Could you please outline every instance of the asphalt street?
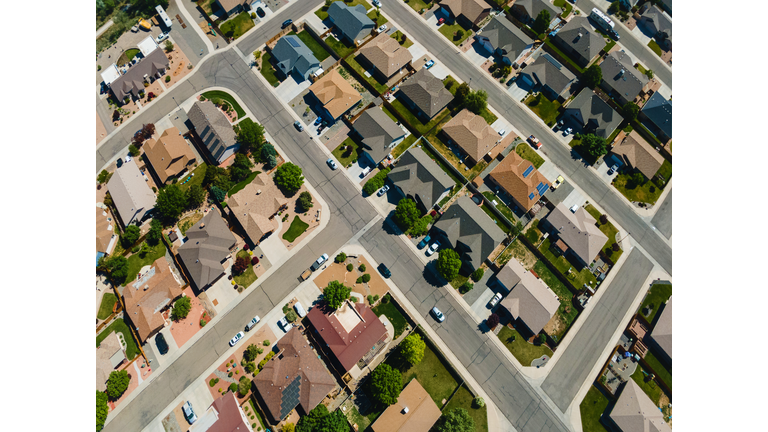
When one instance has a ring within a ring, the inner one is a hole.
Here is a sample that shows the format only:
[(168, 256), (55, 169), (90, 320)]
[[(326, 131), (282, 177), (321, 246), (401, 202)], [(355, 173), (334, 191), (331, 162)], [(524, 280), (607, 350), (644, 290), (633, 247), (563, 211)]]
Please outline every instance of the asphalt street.
[(472, 88), (485, 90), (488, 94), (488, 102), (494, 108), (525, 136), (534, 135), (544, 143), (542, 150), (567, 176), (583, 190), (615, 220), (671, 275), (672, 271), (672, 260), (671, 247), (644, 221), (636, 214), (627, 201), (584, 165), (570, 149), (558, 142), (553, 132), (534, 114), (514, 99), (505, 91), (488, 74), (482, 73), (461, 53), (457, 52), (451, 43), (444, 37), (430, 28), (426, 21), (411, 13), (410, 7), (400, 1), (382, 2), (384, 11), (396, 19), (397, 23), (422, 45), (429, 48), (431, 54), (439, 60), (457, 76), (466, 82), (471, 82)]
[[(182, 0), (171, 0), (167, 9), (167, 13), (173, 24), (169, 33), (174, 42), (178, 45), (192, 64), (196, 66), (204, 56), (210, 52), (204, 42), (198, 34), (195, 28), (197, 24), (202, 18), (198, 19), (197, 22), (187, 22), (186, 16), (179, 10), (183, 6), (176, 4)], [(188, 2), (186, 6), (189, 13), (194, 17), (198, 17), (200, 14), (197, 10), (192, 2)], [(180, 16), (187, 28), (183, 28), (176, 18), (176, 14)], [(203, 56), (199, 55), (203, 49)]]
[(668, 239), (672, 236), (672, 192), (671, 190), (660, 205), (656, 213), (652, 219), (651, 223)]

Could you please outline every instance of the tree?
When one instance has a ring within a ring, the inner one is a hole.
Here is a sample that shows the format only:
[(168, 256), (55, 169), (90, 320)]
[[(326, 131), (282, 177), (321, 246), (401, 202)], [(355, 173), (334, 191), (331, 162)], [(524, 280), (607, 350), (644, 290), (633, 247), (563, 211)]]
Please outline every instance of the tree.
[(394, 221), (404, 230), (406, 230), (413, 226), (415, 222), (419, 219), (420, 211), (418, 210), (414, 201), (408, 198), (403, 198), (398, 203), (394, 215)]
[(581, 81), (588, 87), (593, 89), (601, 83), (602, 79), (602, 69), (596, 64), (594, 64), (587, 68), (582, 76)]
[(361, 279), (363, 283), (367, 283), (369, 282), (371, 278), (370, 274), (366, 273), (361, 277)]
[(481, 408), (485, 406), (485, 403), (484, 398), (483, 398), (479, 396), (474, 398), (472, 403), (473, 407), (477, 408)]
[(592, 158), (596, 159), (603, 155), (607, 153), (607, 144), (605, 139), (599, 136), (592, 134), (587, 134), (585, 135), (580, 135), (581, 145)]
[(259, 150), (264, 141), (264, 130), (263, 126), (253, 121), (246, 120), (239, 123), (239, 131), (237, 137), (239, 142), (246, 147), (246, 149), (253, 152)]
[(130, 144), (129, 147), (129, 154), (133, 157), (138, 157), (140, 154), (139, 148), (134, 145), (135, 144)]
[(296, 192), (302, 185), (304, 181), (301, 168), (291, 162), (287, 162), (277, 168), (275, 175), (275, 180), (276, 184), (290, 195)]
[(138, 130), (134, 135), (131, 140), (131, 143), (137, 147), (141, 147), (146, 139), (148, 138), (143, 134), (142, 130)]
[(479, 114), (487, 108), (487, 100), (488, 94), (483, 90), (478, 90), (469, 93), (466, 98), (465, 103), (465, 107), (475, 114)]
[(309, 192), (305, 191), (299, 195), (298, 203), (301, 208), (302, 209), (306, 212), (307, 211), (311, 208), (313, 207), (313, 203), (311, 194)]
[(169, 40), (166, 40), (165, 44), (165, 48), (166, 52), (170, 52), (173, 51), (174, 47), (173, 43)]
[(455, 95), (456, 102), (460, 105), (464, 103), (471, 90), (470, 89), (468, 84), (467, 83), (463, 83), (458, 86)]
[(229, 172), (231, 180), (235, 182), (239, 182), (247, 178), (251, 173), (251, 169), (250, 169), (253, 165), (248, 157), (242, 153), (238, 153), (235, 157), (235, 159), (232, 164), (229, 168)]
[(107, 394), (103, 392), (96, 390), (96, 430), (99, 431), (103, 428), (104, 424), (109, 412), (108, 403), (107, 405), (108, 398)]
[(442, 416), (438, 423), (436, 430), (439, 432), (473, 432), (475, 427), (474, 421), (465, 408), (456, 408)]
[(639, 172), (635, 172), (630, 175), (625, 186), (629, 189), (634, 189), (644, 184), (645, 182), (645, 178), (643, 174)]
[(499, 317), (497, 314), (493, 313), (487, 318), (486, 323), (489, 328), (493, 329), (494, 328), (499, 324)]
[(277, 164), (277, 161), (276, 156), (272, 155), (268, 155), (265, 161), (264, 162), (266, 168), (270, 169), (274, 168)]
[(606, 224), (608, 221), (607, 215), (603, 214), (601, 214), (599, 218), (600, 224)]
[(455, 32), (455, 35), (453, 39), (454, 40), (459, 40), (463, 37), (464, 33), (464, 30), (460, 28)]
[(238, 389), (238, 393), (241, 397), (246, 395), (250, 390), (252, 385), (252, 381), (248, 378), (246, 376), (242, 376), (239, 381)]
[(243, 256), (238, 256), (232, 268), (232, 270), (235, 275), (239, 275), (246, 271), (250, 262), (250, 258)]
[(203, 202), (205, 198), (206, 193), (204, 189), (198, 184), (194, 184), (188, 189), (186, 193), (187, 203), (189, 208), (196, 208), (200, 206)]
[(323, 292), (326, 303), (331, 309), (338, 309), (344, 301), (350, 297), (351, 288), (346, 286), (342, 283), (334, 280), (330, 282)]
[(484, 269), (482, 268), (478, 268), (471, 274), (472, 279), (476, 282), (483, 278), (484, 273)]
[[(301, 417), (295, 428), (295, 432), (348, 432), (349, 428), (349, 424), (346, 419), (343, 413), (339, 410), (329, 413), (325, 405), (319, 404), (306, 415)], [(285, 425), (282, 430), (286, 432)]]
[(159, 219), (152, 219), (150, 225), (150, 229), (146, 237), (148, 243), (152, 245), (157, 245), (161, 239), (163, 226)]
[(614, 252), (618, 252), (620, 250), (620, 246), (616, 243), (614, 242), (611, 247), (612, 251)]
[(385, 363), (382, 363), (372, 372), (369, 384), (369, 393), (373, 399), (383, 404), (390, 405), (396, 403), (402, 389), (402, 377), (401, 373)]
[(128, 225), (125, 230), (121, 238), (121, 242), (124, 248), (127, 249), (131, 246), (136, 243), (140, 236), (140, 228), (135, 225)]
[(154, 134), (156, 130), (155, 125), (152, 123), (147, 123), (149, 124), (144, 124), (142, 127), (141, 132), (145, 138), (146, 139), (147, 139), (151, 138)]
[(633, 102), (629, 100), (622, 108), (622, 114), (626, 120), (631, 121), (637, 120), (636, 119), (639, 111), (639, 107)]
[(474, 285), (472, 282), (466, 281), (460, 286), (459, 291), (461, 294), (465, 294), (473, 289)]
[(363, 192), (367, 195), (372, 195), (379, 189), (384, 186), (387, 176), (391, 169), (392, 168), (388, 167), (379, 172), (367, 181), (363, 187)]
[(340, 263), (344, 262), (347, 258), (347, 256), (344, 252), (340, 252), (334, 259), (334, 260), (336, 263)]
[(295, 322), (298, 318), (298, 317), (295, 311), (293, 310), (289, 310), (285, 313), (285, 317), (287, 321), (291, 323)]
[(401, 342), (400, 347), (401, 355), (402, 353), (404, 359), (412, 365), (417, 365), (423, 360), (426, 344), (417, 333), (411, 333)]
[(107, 271), (114, 283), (120, 284), (124, 281), (127, 276), (128, 270), (128, 264), (127, 259), (123, 256), (112, 256), (114, 257), (105, 258), (103, 262), (103, 268)]
[(543, 9), (538, 15), (535, 20), (532, 27), (537, 34), (545, 32), (547, 29), (551, 20), (551, 14), (547, 9)]
[(647, 78), (652, 79), (654, 78), (654, 74), (653, 70), (649, 69), (647, 69), (645, 73), (645, 76), (646, 74)]
[(546, 334), (542, 333), (540, 333), (538, 338), (541, 345), (545, 345), (547, 341), (547, 337)]
[(226, 197), (226, 192), (218, 187), (214, 185), (215, 186), (211, 186), (210, 191), (211, 196), (214, 200), (216, 202), (223, 202)]
[(354, 265), (350, 263), (348, 264), (347, 264), (346, 268), (348, 272), (349, 272), (353, 271), (354, 267)]
[(261, 159), (262, 161), (266, 161), (270, 156), (274, 157), (278, 154), (277, 153), (274, 147), (271, 143), (266, 143), (261, 146), (260, 153)]
[(171, 318), (175, 321), (181, 320), (186, 318), (189, 313), (191, 309), (191, 301), (189, 296), (183, 296), (177, 300), (174, 304), (173, 309), (171, 314)]
[(610, 14), (616, 14), (619, 10), (620, 6), (620, 2), (617, 0), (612, 2), (611, 2), (607, 12)]
[(160, 190), (157, 197), (155, 208), (161, 218), (170, 221), (176, 220), (187, 206), (187, 197), (183, 190), (176, 184), (171, 184)]
[(229, 386), (229, 391), (233, 393), (235, 393), (238, 389), (238, 385), (235, 383), (231, 383)]
[(203, 187), (206, 187), (214, 183), (218, 173), (217, 167), (213, 166), (205, 165), (205, 169), (202, 184)]
[(243, 357), (246, 361), (250, 362), (254, 361), (257, 357), (262, 351), (262, 349), (256, 345), (254, 344), (250, 344), (246, 349), (243, 354)]
[(113, 371), (111, 372), (107, 382), (107, 394), (110, 400), (117, 400), (125, 391), (128, 387), (130, 383), (130, 378), (126, 370), (122, 370), (118, 371)]
[(111, 174), (106, 170), (102, 170), (99, 174), (97, 178), (98, 184), (102, 184), (110, 180)]
[(447, 280), (453, 280), (458, 274), (459, 270), (461, 267), (461, 260), (456, 252), (452, 249), (444, 249), (439, 252), (439, 256), (437, 262), (437, 269), (440, 275)]
[(411, 234), (415, 236), (420, 236), (426, 234), (432, 221), (432, 217), (430, 215), (426, 215), (421, 218), (417, 220), (414, 224), (411, 229)]

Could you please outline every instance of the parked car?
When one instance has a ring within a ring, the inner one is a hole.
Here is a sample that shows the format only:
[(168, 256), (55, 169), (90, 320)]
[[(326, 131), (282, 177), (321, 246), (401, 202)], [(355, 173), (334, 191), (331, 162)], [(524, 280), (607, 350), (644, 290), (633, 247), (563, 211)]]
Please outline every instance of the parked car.
[(295, 121), (297, 122), (294, 122), (294, 125), (299, 132), (303, 131), (304, 129), (303, 125), (299, 121)]
[(504, 136), (506, 133), (506, 129), (503, 129), (498, 132), (498, 133), (500, 136)]
[(256, 11), (256, 12), (258, 16), (263, 18), (265, 15), (265, 14), (264, 10), (260, 7), (258, 7)]
[(436, 306), (432, 308), (431, 312), (434, 316), (437, 321), (439, 322), (443, 322), (445, 319), (445, 317), (439, 309)]
[(427, 249), (426, 254), (427, 256), (431, 256), (438, 248), (440, 245), (440, 243), (436, 241)]
[(323, 254), (312, 264), (311, 269), (313, 271), (317, 270), (322, 264), (326, 262), (329, 258), (327, 254)]
[(442, 17), (438, 19), (437, 23), (438, 25), (442, 25), (445, 21), (445, 18)]
[(556, 190), (564, 181), (564, 179), (562, 176), (558, 176), (555, 182), (551, 185), (552, 190)]
[(168, 38), (169, 35), (165, 33), (161, 33), (157, 38), (157, 43), (159, 43)]
[(489, 303), (489, 307), (493, 308), (497, 304), (498, 304), (502, 297), (502, 294), (500, 293), (496, 293)]
[(417, 246), (419, 250), (423, 248), (428, 244), (431, 239), (430, 235), (428, 235), (423, 239), (421, 241)]
[(118, 158), (116, 162), (117, 169), (118, 168), (120, 168), (123, 164), (123, 162), (121, 158)]
[(580, 207), (576, 204), (574, 205), (570, 208), (570, 212), (571, 210), (574, 214), (578, 209)]
[(618, 166), (615, 164), (609, 169), (608, 174), (608, 175), (612, 175), (618, 170)]
[(251, 330), (260, 320), (260, 318), (259, 316), (255, 316), (245, 327), (245, 331), (247, 332)]
[(558, 120), (556, 125), (555, 130), (562, 129), (564, 125), (564, 121), (562, 118)]
[(377, 7), (381, 7), (381, 5), (380, 0), (373, 0), (373, 6)]
[(391, 272), (385, 264), (381, 263), (378, 267), (379, 272), (386, 278), (392, 277), (391, 276)]
[(290, 327), (288, 322), (286, 318), (284, 317), (278, 321), (278, 325), (283, 329), (283, 331), (287, 333)]
[(537, 138), (533, 135), (532, 135), (528, 137), (528, 141), (536, 150), (540, 149), (542, 145), (538, 138)]
[(572, 129), (573, 128), (570, 127), (566, 128), (564, 132), (564, 136), (567, 136), (572, 133)]
[(371, 171), (371, 167), (366, 167), (362, 172), (361, 171), (360, 178), (365, 178)]
[(388, 27), (387, 26), (385, 23), (378, 28), (378, 33), (382, 33), (386, 31)]
[(315, 126), (320, 125), (320, 124), (323, 120), (322, 117), (317, 117), (317, 118), (314, 123)]
[(428, 69), (431, 68), (434, 64), (435, 63), (434, 60), (430, 60), (425, 63), (424, 68)]
[(131, 161), (132, 159), (133, 158), (129, 155), (131, 154), (127, 155), (126, 154), (125, 161), (126, 163)]
[(293, 19), (289, 19), (285, 21), (284, 21), (281, 26), (283, 29), (291, 25), (293, 21), (291, 20)]
[(617, 42), (620, 39), (620, 35), (614, 29), (610, 34)]
[(302, 318), (306, 316), (306, 312), (300, 302), (296, 302), (294, 305), (294, 308), (299, 317)]
[(184, 416), (189, 423), (192, 424), (197, 420), (197, 417), (194, 412), (190, 401), (187, 401), (182, 407), (182, 409)]
[(381, 196), (385, 194), (390, 188), (389, 185), (385, 185), (378, 191), (377, 196)]
[(165, 355), (168, 351), (169, 347), (162, 333), (158, 333), (155, 339), (157, 347), (161, 355)]
[(229, 342), (230, 346), (233, 346), (239, 342), (244, 336), (244, 332), (240, 331), (242, 332), (238, 332)]
[(333, 171), (337, 169), (337, 165), (335, 161), (333, 159), (329, 158), (327, 161), (327, 163)]

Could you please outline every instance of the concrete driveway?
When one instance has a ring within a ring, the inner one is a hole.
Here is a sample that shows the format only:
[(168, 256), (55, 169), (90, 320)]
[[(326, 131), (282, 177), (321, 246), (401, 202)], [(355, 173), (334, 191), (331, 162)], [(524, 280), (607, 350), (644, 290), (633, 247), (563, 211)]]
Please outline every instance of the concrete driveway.
[(559, 168), (555, 164), (550, 161), (546, 160), (542, 166), (537, 170), (552, 183), (556, 180), (557, 176), (561, 175)]
[(308, 80), (305, 80), (300, 83), (293, 79), (287, 79), (281, 83), (275, 90), (278, 96), (283, 102), (288, 103), (309, 88), (312, 82)]
[(206, 290), (208, 297), (213, 304), (217, 314), (226, 309), (229, 303), (237, 298), (239, 294), (228, 279), (229, 272), (232, 271), (228, 269), (225, 275), (209, 288)]
[[(346, 170), (346, 173), (354, 183), (361, 183), (372, 177), (374, 173), (374, 169), (376, 165), (372, 163), (369, 159), (365, 157), (361, 157), (356, 162), (351, 165), (353, 166)], [(361, 177), (362, 172), (370, 166), (371, 170), (365, 178)]]
[(587, 200), (587, 198), (578, 191), (574, 189), (562, 202), (568, 208), (570, 208), (575, 205), (582, 207)]
[(490, 58), (490, 54), (484, 48), (476, 41), (472, 43), (471, 47), (465, 54), (470, 61), (474, 64), (480, 67)]

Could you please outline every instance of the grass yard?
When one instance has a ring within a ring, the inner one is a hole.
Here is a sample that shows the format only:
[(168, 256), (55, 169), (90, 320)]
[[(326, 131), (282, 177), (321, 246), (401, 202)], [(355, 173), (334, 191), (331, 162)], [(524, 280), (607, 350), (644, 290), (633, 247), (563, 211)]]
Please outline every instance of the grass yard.
[(216, 2), (216, 0), (198, 0), (196, 3), (206, 14), (211, 15), (213, 12), (212, 7), (213, 9), (213, 6)]
[(183, 236), (184, 236), (189, 228), (190, 228), (201, 219), (205, 215), (199, 211), (191, 215), (180, 220), (177, 224)]
[(531, 162), (537, 170), (541, 167), (545, 161), (533, 148), (529, 145), (522, 143), (516, 146), (515, 152), (524, 159)]
[(97, 319), (102, 320), (108, 318), (111, 314), (114, 306), (117, 301), (117, 297), (113, 293), (107, 292), (103, 296), (97, 315)]
[[(581, 266), (575, 262), (570, 262), (567, 258), (562, 255), (558, 256), (551, 250), (551, 239), (547, 238), (542, 243), (538, 249), (545, 257), (560, 273), (570, 280), (574, 287), (579, 288), (585, 283), (589, 284), (591, 281), (593, 288), (596, 284), (596, 278), (590, 271), (588, 267), (581, 268), (580, 272), (575, 270)], [(566, 274), (570, 268), (571, 270), (570, 274)]]
[[(487, 191), (482, 193), (492, 204), (495, 199), (496, 203), (495, 205), (496, 209), (500, 211), (509, 221), (514, 223), (518, 221), (518, 218), (514, 214), (510, 208), (506, 205), (492, 192)], [(485, 206), (485, 204), (482, 205)]]
[(662, 56), (662, 50), (655, 40), (650, 40), (647, 46), (654, 52), (654, 53), (660, 57)]
[(400, 113), (411, 126), (415, 128), (417, 132), (421, 135), (426, 133), (444, 120), (447, 120), (450, 115), (450, 111), (446, 109), (439, 113), (428, 122), (424, 123), (404, 104), (399, 99), (395, 99), (391, 102), (391, 106)]
[(128, 270), (126, 280), (122, 283), (125, 287), (129, 282), (133, 282), (138, 274), (141, 268), (147, 265), (151, 265), (156, 260), (164, 257), (166, 250), (165, 244), (161, 241), (156, 245), (150, 247), (148, 251), (143, 257), (138, 252), (127, 258), (128, 264)]
[[(448, 75), (443, 81), (443, 84), (447, 86), (449, 82), (452, 83), (450, 88), (448, 89), (454, 97), (460, 84), (452, 76)], [(479, 115), (484, 118), (489, 125), (495, 122), (499, 118), (494, 114), (486, 107)]]
[(262, 57), (262, 61), (261, 74), (274, 88), (280, 84), (280, 81), (276, 74), (276, 71), (270, 61), (272, 55), (266, 51)]
[(126, 356), (129, 361), (134, 359), (140, 352), (135, 340), (134, 339), (128, 326), (121, 317), (112, 322), (107, 328), (97, 335), (96, 340), (96, 347), (98, 348), (101, 342), (112, 332), (118, 332), (123, 334), (126, 344)]
[(251, 257), (246, 250), (241, 250), (237, 253), (237, 257), (244, 257), (248, 258), (249, 262), (248, 267), (242, 274), (238, 275), (233, 275), (233, 279), (237, 284), (245, 287), (249, 287), (249, 286), (258, 279), (253, 270), (253, 266), (250, 262)]
[(561, 107), (561, 103), (557, 101), (550, 101), (541, 93), (539, 93), (535, 96), (532, 95), (525, 99), (525, 105), (545, 122), (548, 126), (553, 127), (559, 114), (559, 111)]
[[(362, 147), (351, 137), (347, 137), (332, 153), (342, 167), (346, 167), (359, 159), (363, 151)], [(342, 150), (348, 146), (352, 146), (352, 150)]]
[(458, 383), (447, 367), (433, 350), (431, 344), (427, 343), (424, 353), (424, 358), (419, 364), (414, 366), (402, 360), (399, 355), (391, 355), (385, 362), (402, 373), (403, 381), (403, 385), (407, 384), (411, 379), (416, 378), (423, 387), (430, 395), (439, 408), (443, 406), (443, 399), (448, 399), (453, 392), (458, 387)]
[[(638, 366), (631, 377), (646, 394), (650, 398), (654, 405), (658, 407), (662, 401), (662, 398), (668, 401), (671, 401), (671, 399), (654, 380), (650, 380), (646, 381), (646, 377), (640, 364)], [(670, 415), (670, 409), (665, 405), (669, 402), (664, 402), (665, 404), (662, 412), (665, 418)], [(646, 373), (650, 373), (648, 370)]]
[[(186, 191), (194, 185), (202, 185), (204, 178), (206, 170), (207, 165), (205, 163), (201, 163), (199, 166), (192, 171), (193, 177), (184, 184), (182, 179), (177, 183), (182, 191)], [(187, 175), (183, 178), (186, 179)]]
[(430, 0), (424, 1), (426, 0), (411, 0), (405, 4), (409, 5), (414, 11), (418, 12), (417, 13), (421, 11), (421, 9), (428, 9), (431, 4), (432, 4)]
[(645, 75), (647, 71), (647, 70), (642, 64), (638, 63), (635, 66), (641, 74)]
[(570, 3), (565, 0), (554, 0), (553, 3), (554, 6), (563, 9), (564, 7), (564, 11), (562, 13), (562, 17), (565, 18), (571, 14), (573, 7)]
[(138, 48), (132, 48), (123, 52), (118, 59), (116, 63), (119, 66), (129, 62), (137, 55), (141, 52)]
[(330, 35), (323, 41), (340, 57), (344, 58), (351, 54), (356, 50), (356, 46), (351, 46), (345, 41), (341, 41), (337, 40), (334, 36)]
[(620, 249), (618, 252), (614, 252), (611, 248), (612, 244), (617, 241), (618, 229), (610, 222), (601, 225), (599, 221), (601, 214), (595, 207), (590, 204), (585, 207), (585, 209), (597, 222), (599, 230), (609, 238), (603, 248), (604, 252), (615, 264), (624, 251)]
[(405, 35), (399, 30), (398, 30), (391, 35), (391, 37), (397, 40), (401, 46), (405, 47), (406, 49), (412, 46), (413, 42), (409, 39), (406, 39), (403, 43), (402, 39)]
[(670, 388), (670, 391), (672, 388), (672, 382), (673, 382), (671, 370), (667, 368), (664, 364), (660, 362), (653, 352), (653, 350), (649, 350), (644, 358), (644, 359), (648, 364), (654, 371), (656, 375), (656, 379), (660, 380)]
[(453, 280), (449, 281), (450, 284), (454, 289), (459, 290), (459, 289), (463, 284), (469, 280), (469, 276), (461, 275), (461, 271)]
[(356, 57), (351, 56), (347, 58), (346, 57), (345, 61), (349, 67), (355, 70), (358, 74), (380, 94), (385, 93), (389, 88), (386, 84), (382, 84), (372, 75), (369, 77), (365, 75), (366, 70), (363, 67), (357, 60)]
[(512, 231), (503, 220), (499, 218), (496, 214), (491, 211), (486, 205), (482, 205), (481, 208), (497, 225), (502, 231), (508, 234)]
[(304, 30), (297, 34), (294, 32), (288, 33), (290, 34), (298, 36), (300, 40), (306, 44), (308, 48), (312, 51), (316, 58), (321, 62), (332, 55), (305, 30)]
[(396, 159), (413, 145), (418, 138), (413, 134), (411, 134), (400, 143), (393, 149), (391, 153), (394, 159)]
[(540, 259), (532, 268), (546, 284), (558, 297), (561, 304), (555, 316), (559, 321), (557, 328), (550, 335), (558, 341), (562, 340), (566, 332), (578, 316), (578, 312), (572, 303), (573, 294), (569, 290), (546, 266)]
[(611, 401), (594, 385), (592, 385), (580, 405), (581, 420), (583, 432), (607, 432), (607, 430), (600, 421), (600, 418), (607, 408)]
[[(473, 31), (462, 28), (458, 23), (448, 24), (447, 22), (440, 26), (439, 31), (442, 34), (450, 41), (455, 45), (458, 46), (469, 37)], [(458, 39), (455, 35), (460, 29), (464, 33)]]
[(255, 179), (258, 174), (260, 174), (260, 171), (253, 171), (242, 181), (234, 185), (228, 192), (228, 196), (232, 196), (243, 189)]
[(306, 231), (309, 225), (299, 218), (299, 216), (295, 216), (289, 228), (283, 236), (283, 239), (292, 242)]
[(505, 326), (499, 333), (498, 336), (501, 341), (513, 355), (523, 366), (530, 366), (532, 361), (544, 355), (552, 356), (553, 352), (547, 347), (543, 345), (538, 346), (527, 342), (516, 330)]
[(495, 114), (494, 114), (486, 107), (479, 115), (484, 118), (489, 125), (494, 123), (498, 118)]
[(233, 18), (228, 20), (219, 27), (223, 34), (227, 37), (232, 39), (236, 39), (242, 36), (249, 30), (255, 26), (254, 22), (251, 18), (248, 12), (242, 12)]
[(475, 432), (488, 432), (487, 415), (487, 407), (477, 408), (473, 408), (473, 401), (474, 397), (467, 387), (463, 384), (456, 392), (443, 410), (443, 413), (447, 413), (456, 408), (463, 408), (467, 410), (469, 414), (473, 419), (475, 424)]
[(379, 9), (375, 9), (366, 15), (376, 24), (377, 28), (378, 27), (388, 22), (388, 21), (383, 15), (379, 14), (378, 18), (376, 15), (378, 10)]
[[(358, 410), (356, 406), (352, 405), (352, 407), (347, 415), (348, 421), (352, 424), (356, 424), (359, 430), (364, 431), (368, 429), (368, 427), (373, 421), (367, 417), (361, 414)], [(376, 411), (376, 416), (380, 415), (380, 411)]]
[[(372, 7), (367, 1), (363, 0), (354, 0), (347, 2), (345, 2), (348, 7), (353, 7), (358, 4), (363, 5), (368, 11)], [(315, 15), (319, 17), (321, 20), (325, 20), (328, 16), (327, 11), (328, 7), (324, 5), (316, 11), (315, 10)]]
[[(488, 164), (485, 160), (481, 160), (469, 169), (467, 164), (462, 163), (458, 156), (444, 143), (440, 137), (438, 137), (436, 132), (442, 129), (442, 123), (424, 136), (433, 147), (460, 172), (461, 172), (466, 179), (470, 181), (479, 175), (485, 168)], [(446, 116), (445, 123), (449, 120)]]
[[(385, 304), (382, 300), (377, 306), (372, 309), (377, 316), (385, 315), (394, 328), (394, 337), (395, 339), (401, 335), (407, 326), (407, 322), (405, 317), (394, 304), (393, 304), (391, 300)], [(385, 295), (389, 297), (389, 294)]]
[(246, 114), (244, 110), (230, 94), (224, 91), (212, 90), (214, 91), (207, 91), (201, 95), (207, 99), (213, 99), (217, 98), (225, 101), (229, 103), (231, 107), (235, 110), (239, 119), (245, 117)]
[(656, 186), (653, 182), (646, 179), (642, 185), (637, 185), (633, 188), (628, 188), (628, 183), (630, 183), (630, 175), (625, 173), (619, 173), (614, 179), (612, 185), (617, 189), (629, 200), (633, 202), (639, 202), (654, 205), (659, 198), (663, 190)]
[[(639, 309), (639, 313), (643, 314), (643, 316), (649, 323), (653, 324), (655, 318), (662, 304), (666, 303), (669, 298), (672, 294), (672, 284), (654, 284), (649, 290)], [(646, 317), (643, 309), (650, 307), (651, 311)]]
[(653, 181), (656, 186), (663, 189), (672, 177), (672, 165), (670, 161), (665, 159), (664, 162), (656, 173), (652, 181)]

